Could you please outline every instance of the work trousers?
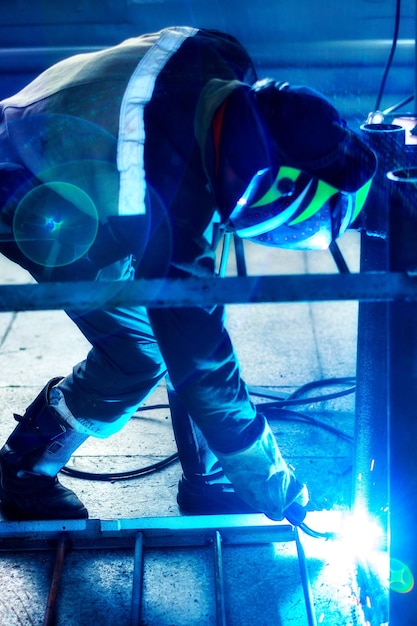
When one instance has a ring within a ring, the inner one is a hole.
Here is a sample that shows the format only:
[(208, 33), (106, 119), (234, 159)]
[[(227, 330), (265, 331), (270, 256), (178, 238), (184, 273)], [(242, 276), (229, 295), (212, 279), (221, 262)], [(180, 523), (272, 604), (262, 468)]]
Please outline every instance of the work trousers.
[[(99, 309), (83, 312), (72, 310), (65, 311), (90, 343), (91, 348), (86, 358), (73, 367), (72, 371), (58, 384), (73, 419), (67, 420), (71, 425), (84, 434), (105, 438), (120, 430), (166, 375), (167, 365), (162, 355), (146, 309), (142, 307), (120, 307), (107, 310), (105, 306)], [(190, 361), (186, 359), (184, 337), (198, 312), (182, 312), (180, 326), (175, 314), (160, 316), (157, 310), (152, 310), (152, 323), (158, 322), (158, 341), (162, 340), (169, 358), (169, 370), (192, 418), (201, 429), (211, 449), (226, 452), (242, 449), (256, 438), (261, 425), (253, 406), (248, 402), (244, 382), (239, 380), (238, 370), (228, 343), (227, 335), (222, 334), (223, 344), (217, 344), (219, 338), (201, 329), (193, 330), (192, 339), (204, 346), (200, 353), (211, 381), (206, 390), (199, 383), (195, 397), (191, 380), (195, 371), (189, 369)], [(7, 257), (23, 266), (40, 282), (51, 280), (85, 280), (90, 278), (81, 264), (55, 269), (49, 277), (46, 267), (40, 269), (26, 260), (15, 246), (3, 244), (0, 249)], [(100, 270), (94, 279), (99, 281), (132, 280), (135, 274), (129, 257)], [(225, 368), (237, 382), (232, 391), (225, 391), (222, 384), (224, 374), (217, 374), (219, 366)], [(216, 320), (217, 329), (224, 315), (223, 307), (214, 307), (207, 315)], [(176, 434), (181, 425), (177, 423), (174, 427)], [(215, 350), (216, 356), (209, 355)]]
[(121, 429), (166, 374), (166, 368), (151, 328), (146, 311), (143, 307), (125, 308), (120, 307), (111, 311), (99, 310), (80, 315), (72, 311), (66, 312), (76, 324), (92, 346), (85, 360), (74, 366), (72, 371), (59, 385), (69, 409), (79, 423), (93, 436), (106, 437)]

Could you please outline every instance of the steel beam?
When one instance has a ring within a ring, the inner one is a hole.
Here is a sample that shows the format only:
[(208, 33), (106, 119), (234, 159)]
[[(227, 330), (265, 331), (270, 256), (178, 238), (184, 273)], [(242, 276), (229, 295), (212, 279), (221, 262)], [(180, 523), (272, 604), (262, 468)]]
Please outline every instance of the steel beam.
[(161, 308), (197, 306), (210, 306), (216, 304), (233, 304), (279, 302), (338, 301), (356, 301), (379, 302), (399, 300), (417, 302), (417, 275), (413, 272), (381, 272), (377, 271), (354, 274), (320, 274), (252, 276), (242, 277), (138, 280), (125, 282), (78, 282), (0, 285), (0, 312), (73, 309), (86, 311), (100, 307), (112, 308), (118, 306), (141, 306)]
[(90, 519), (86, 520), (10, 522), (6, 521), (0, 522), (0, 551), (21, 550), (49, 550), (64, 533), (73, 548), (80, 549), (90, 549), (134, 547), (140, 532), (144, 547), (185, 547), (209, 545), (213, 540), (213, 531), (220, 531), (224, 544), (264, 544), (285, 541), (295, 541), (294, 527), (285, 521), (275, 522), (258, 513), (249, 515), (224, 515), (177, 517), (139, 518), (110, 520)]
[[(389, 590), (381, 588), (369, 563), (358, 565), (361, 598), (367, 622), (373, 626), (388, 622), (394, 626), (414, 623), (417, 591), (410, 583), (410, 574), (417, 575), (417, 542), (413, 527), (417, 511), (415, 498), (417, 482), (417, 457), (415, 453), (415, 443), (417, 435), (417, 306), (414, 298), (397, 298), (384, 302), (361, 302), (359, 308), (355, 435), (355, 454), (353, 472), (354, 509), (367, 512), (381, 523), (385, 531), (389, 546), (387, 555), (396, 566), (396, 573), (390, 581)], [(367, 202), (366, 221), (361, 244), (361, 271), (366, 272), (386, 272), (387, 276), (401, 274), (406, 275), (417, 267), (417, 220), (415, 208), (417, 193), (417, 176), (408, 176), (410, 154), (405, 149), (405, 131), (398, 126), (383, 124), (364, 127), (365, 135), (378, 156), (379, 162), (377, 174)], [(403, 172), (403, 176), (392, 176), (392, 170)]]

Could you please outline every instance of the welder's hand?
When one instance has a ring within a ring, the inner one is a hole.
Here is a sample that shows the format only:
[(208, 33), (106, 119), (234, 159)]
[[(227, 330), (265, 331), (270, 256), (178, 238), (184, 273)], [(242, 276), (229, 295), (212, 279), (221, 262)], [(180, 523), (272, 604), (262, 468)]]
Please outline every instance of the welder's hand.
[(307, 488), (296, 479), (281, 454), (274, 436), (266, 419), (261, 435), (248, 447), (234, 453), (221, 453), (215, 452), (223, 468), (225, 474), (232, 483), (237, 494), (256, 510), (261, 511), (273, 520), (282, 520), (285, 516), (285, 511), (294, 501), (302, 507), (306, 506), (309, 498)]

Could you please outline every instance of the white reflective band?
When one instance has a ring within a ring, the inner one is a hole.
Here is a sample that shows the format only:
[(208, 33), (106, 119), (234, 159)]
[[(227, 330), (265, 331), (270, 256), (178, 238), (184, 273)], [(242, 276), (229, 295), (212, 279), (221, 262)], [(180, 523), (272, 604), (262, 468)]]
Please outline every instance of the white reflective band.
[(199, 29), (187, 27), (179, 27), (165, 30), (157, 42), (152, 46), (139, 63), (128, 84), (122, 101), (120, 113), (117, 164), (120, 175), (119, 202), (118, 210), (120, 215), (131, 215), (144, 214), (146, 210), (145, 200), (146, 194), (146, 187), (144, 163), (144, 147), (145, 141), (144, 110), (146, 105), (151, 99), (156, 80), (166, 63), (186, 39), (195, 35)]

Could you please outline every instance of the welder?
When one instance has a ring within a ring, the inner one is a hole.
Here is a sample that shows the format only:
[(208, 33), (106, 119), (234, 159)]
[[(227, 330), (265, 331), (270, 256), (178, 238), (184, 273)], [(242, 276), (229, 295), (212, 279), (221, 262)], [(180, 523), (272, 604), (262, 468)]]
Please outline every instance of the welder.
[[(185, 27), (173, 27), (131, 39), (113, 47), (79, 55), (57, 62), (19, 92), (1, 102), (0, 159), (1, 253), (27, 270), (38, 281), (98, 281), (213, 276), (216, 267), (212, 232), (231, 232), (262, 244), (297, 249), (324, 249), (353, 223), (362, 209), (375, 169), (375, 157), (323, 96), (312, 90), (269, 79), (259, 80), (250, 56), (234, 37), (215, 31)], [(225, 324), (224, 307), (153, 308), (131, 307), (106, 308), (105, 301), (100, 309), (66, 312), (91, 344), (90, 353), (65, 376), (50, 380), (24, 412), (0, 453), (0, 497), (5, 515), (12, 519), (67, 519), (88, 517), (87, 509), (74, 493), (59, 482), (57, 474), (88, 436), (105, 438), (120, 430), (159, 383), (168, 375), (174, 431), (183, 470), (177, 501), (184, 512), (203, 513), (258, 511), (279, 520), (294, 501), (305, 507), (309, 495), (283, 459), (269, 424), (251, 401)]]

